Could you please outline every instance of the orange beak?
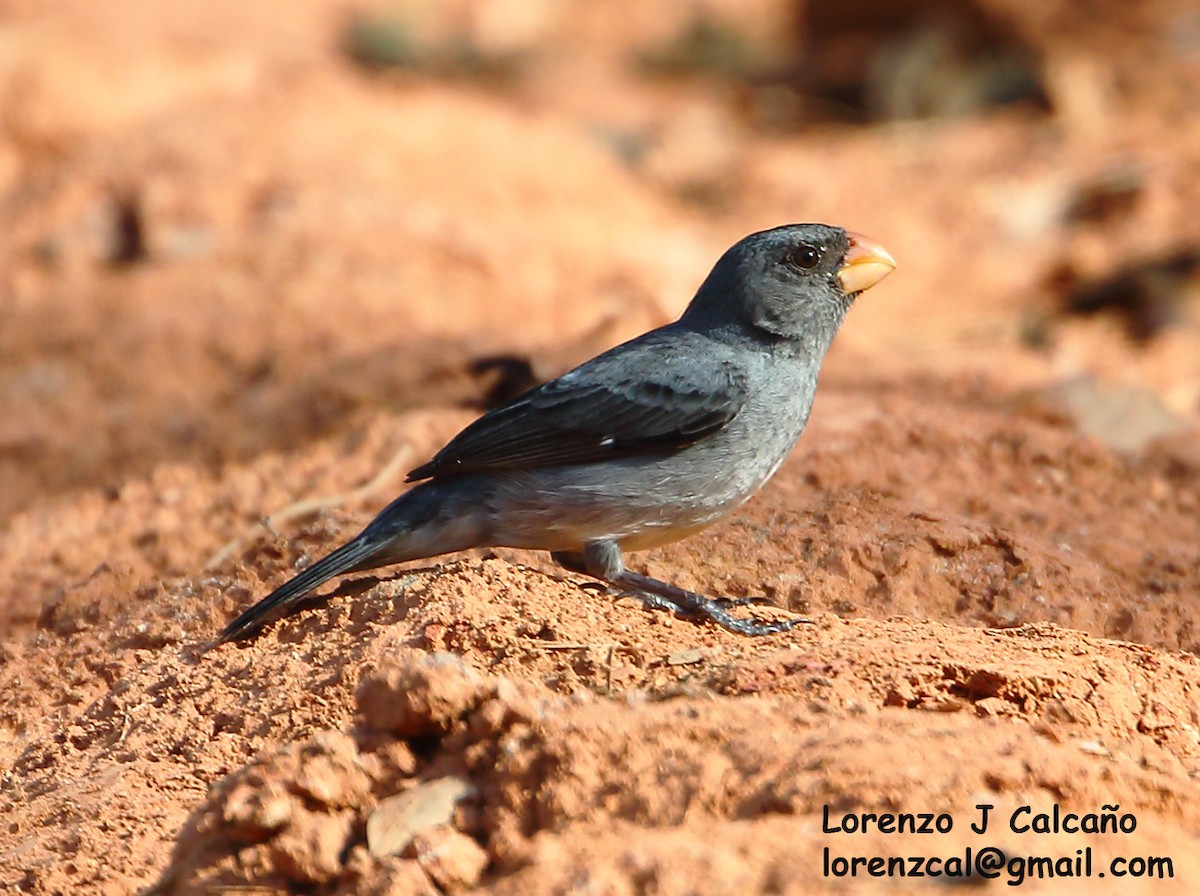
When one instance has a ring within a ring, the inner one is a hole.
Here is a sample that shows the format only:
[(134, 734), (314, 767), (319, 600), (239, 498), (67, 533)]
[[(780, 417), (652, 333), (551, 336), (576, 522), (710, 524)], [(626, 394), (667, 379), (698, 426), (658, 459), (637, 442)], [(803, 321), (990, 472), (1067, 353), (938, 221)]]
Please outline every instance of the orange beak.
[(875, 285), (895, 268), (896, 262), (883, 247), (860, 234), (848, 232), (850, 244), (837, 275), (843, 290), (849, 295), (857, 294)]

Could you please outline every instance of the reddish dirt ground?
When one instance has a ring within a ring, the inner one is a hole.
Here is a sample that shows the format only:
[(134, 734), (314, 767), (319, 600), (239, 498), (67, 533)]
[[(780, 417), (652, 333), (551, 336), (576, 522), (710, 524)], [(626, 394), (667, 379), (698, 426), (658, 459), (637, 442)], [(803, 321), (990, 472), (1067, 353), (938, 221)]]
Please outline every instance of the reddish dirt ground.
[[(766, 125), (748, 110), (774, 90), (714, 75), (655, 77), (630, 60), (674, 42), (703, 8), (778, 61), (812, 34), (791, 26), (806, 3), (474, 2), (390, 5), (426, 61), (405, 72), (366, 72), (346, 58), (339, 35), (364, 6), (332, 0), (185, 3), (0, 0), (0, 891), (37, 893), (614, 894), (941, 892), (944, 880), (826, 875), (837, 857), (953, 856), (994, 846), (1012, 857), (1171, 858), (1174, 878), (1029, 879), (1020, 892), (1196, 892), (1200, 882), (1200, 277), (1169, 282), (1150, 339), (1132, 340), (1115, 310), (1080, 318), (1059, 313), (1065, 270), (1083, 281), (1200, 241), (1200, 18), (1186, 2), (989, 4), (1037, 54), (1051, 111), (999, 107), (956, 118), (865, 124), (819, 118)], [(825, 220), (871, 234), (900, 261), (896, 272), (857, 303), (827, 362), (808, 432), (771, 484), (738, 514), (690, 540), (630, 558), (632, 567), (711, 594), (768, 596), (762, 617), (806, 613), (815, 624), (763, 639), (744, 639), (589, 590), (536, 554), (484, 550), (341, 580), (329, 602), (280, 622), (251, 643), (205, 648), (234, 613), (354, 532), (402, 487), (403, 476), (476, 415), (497, 374), (471, 372), (475, 359), (511, 356), (544, 378), (677, 314), (720, 251), (748, 231), (796, 220)], [(1006, 821), (1021, 805), (1045, 812), (1130, 813), (1133, 832), (1017, 832)], [(954, 828), (939, 834), (826, 832), (823, 817), (885, 812), (948, 813)], [(971, 831), (979, 803), (996, 806), (987, 834)], [(450, 65), (434, 50), (465, 45), (477, 55)]]

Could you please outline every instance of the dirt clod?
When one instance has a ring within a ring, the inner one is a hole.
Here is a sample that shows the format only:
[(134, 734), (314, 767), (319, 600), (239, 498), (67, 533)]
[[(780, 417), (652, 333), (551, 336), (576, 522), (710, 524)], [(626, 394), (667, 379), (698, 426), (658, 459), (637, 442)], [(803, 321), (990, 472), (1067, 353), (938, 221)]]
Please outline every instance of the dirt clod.
[(489, 861), (487, 852), (469, 837), (449, 827), (441, 826), (424, 829), (414, 834), (406, 852), (417, 860), (435, 884), (446, 893), (458, 893), (476, 885)]
[(363, 677), (356, 694), (359, 711), (370, 727), (408, 738), (446, 733), (454, 722), (475, 706), (487, 692), (482, 678), (459, 657), (445, 653), (425, 654), (411, 650)]

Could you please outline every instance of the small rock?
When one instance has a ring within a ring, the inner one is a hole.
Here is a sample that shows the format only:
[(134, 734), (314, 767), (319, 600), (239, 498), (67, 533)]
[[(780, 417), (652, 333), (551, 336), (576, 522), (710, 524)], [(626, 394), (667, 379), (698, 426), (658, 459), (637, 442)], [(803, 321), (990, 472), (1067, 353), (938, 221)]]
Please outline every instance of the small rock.
[(261, 842), (267, 839), (275, 832), (286, 826), (292, 817), (293, 801), (281, 782), (271, 781), (259, 788), (243, 784), (235, 788), (225, 801), (222, 812), (225, 833), (233, 840), (248, 843)]
[(1127, 385), (1103, 387), (1094, 378), (1084, 377), (1063, 382), (1043, 389), (1035, 399), (1035, 404), (1055, 414), (1072, 419), (1083, 433), (1096, 437), (1111, 449), (1128, 452), (1137, 452), (1156, 439), (1186, 430), (1186, 423), (1167, 409), (1157, 395), (1147, 390)]
[(342, 732), (326, 731), (319, 733), (303, 746), (300, 758), (300, 766), (291, 784), (294, 791), (323, 807), (344, 808), (361, 804), (370, 789), (371, 781), (360, 763), (357, 746), (352, 738)]
[(678, 651), (669, 655), (666, 660), (667, 664), (671, 666), (688, 665), (698, 663), (702, 661), (704, 657), (703, 651), (699, 648), (693, 648), (688, 650)]
[(987, 717), (1019, 714), (1017, 708), (1010, 702), (1002, 698), (994, 697), (985, 697), (974, 701), (974, 708), (977, 715)]
[(270, 858), (276, 869), (291, 881), (306, 885), (327, 882), (342, 871), (342, 854), (350, 837), (355, 814), (348, 809), (331, 813), (310, 811), (294, 805), (291, 822), (270, 844)]
[(292, 818), (292, 798), (280, 782), (270, 781), (261, 788), (240, 784), (229, 795), (221, 810), (221, 818), (227, 835), (234, 840), (250, 843), (262, 842), (289, 823)]
[(489, 861), (486, 851), (472, 838), (448, 826), (439, 826), (416, 833), (404, 854), (416, 859), (435, 884), (447, 893), (457, 893), (475, 886), (478, 882)]
[[(373, 783), (371, 788), (377, 792), (395, 793), (404, 788), (416, 775), (418, 762), (408, 742), (395, 739), (385, 732), (380, 732), (373, 735), (365, 735), (363, 747), (364, 752), (360, 754), (359, 763), (364, 772)], [(380, 740), (381, 744), (372, 743), (372, 738)]]
[(963, 701), (951, 696), (946, 696), (939, 699), (932, 699), (922, 704), (920, 708), (933, 711), (949, 713), (961, 711), (966, 705)]
[(388, 857), (379, 861), (376, 867), (355, 884), (352, 893), (356, 896), (441, 896), (417, 860)]
[(416, 834), (429, 828), (449, 823), (453, 816), (456, 804), (474, 790), (466, 780), (454, 777), (446, 777), (420, 784), (408, 790), (382, 800), (367, 821), (367, 843), (371, 855), (377, 857), (402, 854)]
[(358, 709), (372, 728), (392, 732), (404, 738), (446, 733), (454, 721), (466, 714), (480, 702), (489, 691), (488, 683), (459, 657), (447, 653), (426, 654), (413, 650), (388, 665), (365, 675), (357, 690)]

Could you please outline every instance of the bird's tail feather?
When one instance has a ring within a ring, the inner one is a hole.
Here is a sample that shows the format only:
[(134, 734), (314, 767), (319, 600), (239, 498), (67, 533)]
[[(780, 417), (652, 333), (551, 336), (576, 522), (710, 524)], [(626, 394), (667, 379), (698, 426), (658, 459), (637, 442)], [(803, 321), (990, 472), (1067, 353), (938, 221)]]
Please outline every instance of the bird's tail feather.
[(355, 538), (304, 570), (233, 620), (219, 635), (213, 646), (250, 635), (269, 622), (290, 614), (311, 591), (338, 575), (372, 569), (404, 561), (425, 558), (489, 543), (486, 514), (480, 514), (481, 491), (477, 483), (460, 478), (447, 483), (435, 482), (424, 483), (402, 494), (394, 500)]
[(383, 547), (377, 539), (365, 532), (307, 568), (246, 610), (224, 628), (214, 643), (219, 644), (242, 638), (256, 631), (266, 624), (287, 614), (288, 610), (325, 582), (341, 574), (374, 567), (382, 564), (373, 560)]

